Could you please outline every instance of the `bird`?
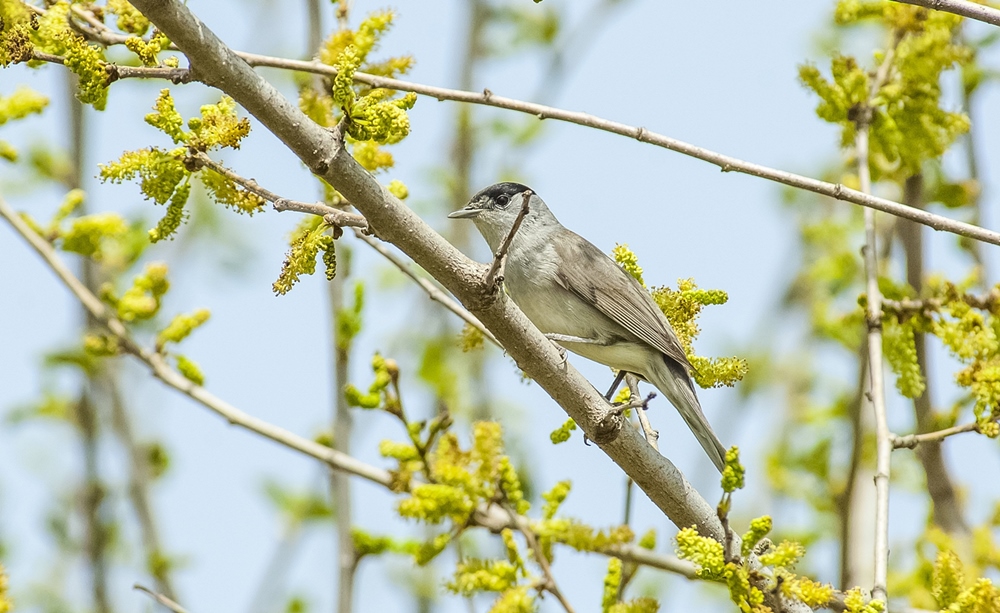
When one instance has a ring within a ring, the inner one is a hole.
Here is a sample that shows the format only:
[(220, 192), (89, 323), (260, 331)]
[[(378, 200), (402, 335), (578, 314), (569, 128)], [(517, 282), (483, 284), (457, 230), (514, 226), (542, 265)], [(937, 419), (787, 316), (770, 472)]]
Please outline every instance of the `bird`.
[[(562, 225), (541, 198), (527, 186), (513, 182), (501, 182), (486, 187), (473, 196), (466, 206), (449, 214), (448, 218), (472, 220), (493, 252), (498, 254), (506, 239), (510, 241), (503, 259), (502, 279), (506, 293), (532, 323), (554, 343), (578, 355), (620, 371), (631, 373), (649, 382), (661, 392), (677, 410), (717, 469), (724, 471), (726, 450), (714, 432), (701, 407), (691, 375), (693, 369), (673, 329), (646, 289), (599, 248)], [(507, 239), (520, 215), (522, 220), (512, 237)], [(527, 196), (527, 213), (520, 214)]]

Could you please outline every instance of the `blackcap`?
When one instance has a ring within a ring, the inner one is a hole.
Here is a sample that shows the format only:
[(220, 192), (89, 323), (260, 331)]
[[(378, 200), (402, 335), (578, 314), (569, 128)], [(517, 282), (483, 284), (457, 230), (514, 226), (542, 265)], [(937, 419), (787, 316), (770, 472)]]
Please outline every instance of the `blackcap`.
[(530, 191), (528, 210), (509, 245), (503, 269), (503, 280), (507, 293), (534, 325), (550, 339), (572, 352), (615, 369), (632, 373), (653, 384), (676, 408), (720, 473), (724, 467), (725, 449), (710, 426), (698, 401), (690, 374), (692, 368), (671, 326), (649, 294), (636, 280), (593, 244), (561, 225), (541, 198), (526, 186), (506, 181), (490, 186), (477, 193), (465, 207), (450, 214), (450, 218), (471, 219), (495, 254), (507, 238), (521, 210), (524, 194)]

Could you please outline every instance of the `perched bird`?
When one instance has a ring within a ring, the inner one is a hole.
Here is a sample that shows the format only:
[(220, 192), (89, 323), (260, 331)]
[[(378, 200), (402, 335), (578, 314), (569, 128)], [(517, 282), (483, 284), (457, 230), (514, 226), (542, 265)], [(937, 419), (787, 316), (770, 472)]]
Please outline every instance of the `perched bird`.
[(631, 276), (593, 244), (561, 225), (541, 198), (523, 184), (505, 182), (492, 185), (477, 193), (465, 207), (450, 214), (450, 218), (472, 219), (495, 254), (507, 237), (520, 214), (525, 194), (529, 194), (528, 210), (509, 245), (503, 271), (503, 278), (507, 293), (534, 325), (550, 339), (572, 352), (612, 368), (632, 373), (652, 383), (676, 408), (716, 467), (723, 471), (725, 449), (710, 426), (698, 401), (690, 374), (692, 368), (674, 331), (647, 291)]

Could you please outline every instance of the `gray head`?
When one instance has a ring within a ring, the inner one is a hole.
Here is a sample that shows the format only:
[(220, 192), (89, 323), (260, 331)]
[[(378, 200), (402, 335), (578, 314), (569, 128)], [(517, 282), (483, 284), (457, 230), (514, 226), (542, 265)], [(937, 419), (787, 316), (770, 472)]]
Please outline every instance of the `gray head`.
[(545, 227), (559, 228), (558, 222), (549, 210), (542, 199), (525, 185), (511, 182), (493, 184), (474, 195), (465, 207), (449, 214), (448, 218), (472, 219), (492, 250), (496, 251), (509, 232), (519, 214), (522, 207), (524, 193), (530, 190), (529, 210), (520, 227), (518, 235)]

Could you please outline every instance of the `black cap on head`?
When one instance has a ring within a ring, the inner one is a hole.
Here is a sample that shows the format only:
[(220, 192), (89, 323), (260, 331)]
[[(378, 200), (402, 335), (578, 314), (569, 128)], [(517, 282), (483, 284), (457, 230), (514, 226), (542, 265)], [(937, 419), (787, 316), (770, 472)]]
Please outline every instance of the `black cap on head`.
[(506, 201), (508, 201), (516, 195), (520, 194), (530, 189), (530, 188), (522, 184), (514, 182), (501, 182), (485, 188), (472, 197), (470, 204), (478, 205), (484, 207), (493, 206), (501, 196), (507, 196)]

